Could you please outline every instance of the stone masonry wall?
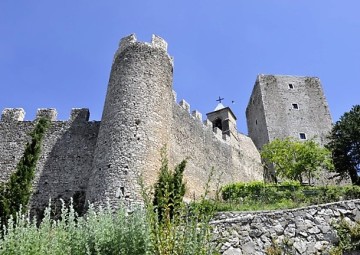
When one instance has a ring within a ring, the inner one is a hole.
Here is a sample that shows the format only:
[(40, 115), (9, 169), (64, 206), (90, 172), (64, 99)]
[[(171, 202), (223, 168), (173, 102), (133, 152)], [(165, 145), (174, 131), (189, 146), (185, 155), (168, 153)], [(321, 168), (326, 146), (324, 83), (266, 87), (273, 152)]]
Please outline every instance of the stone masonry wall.
[[(99, 122), (88, 122), (89, 112), (87, 109), (72, 109), (70, 121), (56, 121), (56, 111), (53, 109), (39, 109), (37, 117), (46, 115), (51, 116), (52, 122), (44, 138), (41, 155), (36, 169), (35, 178), (33, 185), (33, 195), (30, 202), (33, 213), (40, 214), (49, 201), (49, 198), (55, 199), (62, 198), (67, 201), (71, 197), (76, 198), (79, 203), (83, 204), (87, 187), (99, 126)], [(3, 114), (0, 123), (0, 182), (7, 181), (12, 171), (14, 171), (24, 151), (25, 145), (29, 140), (29, 134), (33, 129), (35, 125), (35, 121), (22, 121), (22, 119), (12, 119), (7, 117), (8, 114)], [(12, 111), (17, 111), (21, 109), (12, 109)]]
[[(325, 144), (327, 135), (331, 129), (332, 122), (327, 102), (323, 93), (322, 87), (319, 79), (315, 77), (274, 76), (273, 76), (264, 76), (259, 79), (263, 88), (262, 93), (264, 100), (264, 106), (270, 140), (277, 138), (282, 138), (288, 135), (299, 139), (299, 133), (301, 132), (306, 134), (307, 139), (314, 138), (321, 144)], [(297, 104), (299, 109), (294, 109), (292, 104)], [(274, 104), (274, 101), (278, 101), (280, 105)], [(289, 89), (289, 84), (292, 84), (293, 88)]]
[(266, 121), (264, 108), (262, 95), (258, 77), (255, 83), (248, 105), (246, 109), (246, 113), (247, 125), (249, 134), (258, 150), (260, 150), (264, 144), (269, 143), (269, 135), (267, 131), (267, 125)]
[(214, 242), (224, 255), (263, 255), (272, 242), (272, 239), (281, 244), (287, 243), (290, 250), (290, 254), (298, 255), (309, 254), (325, 254), (335, 244), (339, 241), (336, 231), (333, 224), (339, 221), (342, 217), (351, 224), (360, 220), (360, 200), (352, 200), (326, 204), (322, 205), (288, 210), (276, 211), (244, 212), (228, 212), (218, 213), (211, 223), (214, 228)]
[(198, 117), (199, 113), (195, 110), (190, 116), (190, 105), (183, 100), (180, 105), (173, 103), (173, 118), (169, 148), (170, 158), (170, 163), (177, 164), (187, 157), (188, 163), (184, 175), (189, 190), (187, 197), (197, 197), (203, 195), (205, 184), (209, 177), (212, 166), (215, 171), (211, 181), (210, 192), (214, 192), (218, 184), (222, 185), (234, 182), (245, 182), (257, 180), (263, 180), (263, 170), (259, 153), (251, 139), (243, 134), (237, 133), (230, 136), (222, 134), (221, 130), (217, 128), (213, 131), (212, 123), (208, 121), (204, 121), (204, 125)]

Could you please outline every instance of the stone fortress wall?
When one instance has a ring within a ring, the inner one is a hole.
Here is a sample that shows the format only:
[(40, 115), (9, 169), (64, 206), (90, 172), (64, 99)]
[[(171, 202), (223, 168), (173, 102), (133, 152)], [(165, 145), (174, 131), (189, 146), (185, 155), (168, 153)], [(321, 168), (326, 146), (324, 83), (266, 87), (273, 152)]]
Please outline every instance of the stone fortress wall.
[[(83, 204), (85, 197), (85, 193), (88, 185), (89, 175), (98, 134), (100, 122), (96, 121), (88, 121), (89, 117), (89, 113), (88, 109), (72, 109), (69, 121), (59, 121), (55, 119), (57, 114), (55, 109), (39, 109), (37, 113), (37, 118), (44, 116), (51, 118), (51, 125), (44, 138), (41, 155), (38, 162), (33, 185), (33, 194), (31, 202), (31, 208), (36, 214), (48, 205), (49, 198), (55, 200), (61, 198), (67, 200), (71, 197), (80, 200)], [(15, 170), (16, 166), (24, 152), (25, 145), (29, 140), (29, 134), (33, 129), (35, 125), (35, 121), (23, 121), (25, 114), (24, 109), (5, 109), (2, 114), (0, 124), (0, 182), (2, 183), (8, 180), (11, 172)]]
[[(114, 57), (105, 104), (101, 121), (89, 121), (89, 111), (85, 109), (73, 109), (69, 121), (57, 121), (55, 109), (40, 109), (36, 117), (47, 116), (53, 121), (45, 136), (42, 151), (33, 186), (34, 192), (31, 202), (32, 209), (42, 210), (50, 197), (68, 199), (75, 196), (81, 203), (88, 200), (103, 205), (107, 197), (115, 208), (121, 200), (129, 204), (141, 202), (138, 180), (140, 174), (147, 185), (154, 184), (160, 165), (160, 149), (167, 144), (170, 162), (172, 166), (187, 158), (188, 162), (185, 174), (188, 189), (187, 198), (197, 197), (203, 194), (203, 188), (213, 166), (215, 171), (215, 176), (211, 185), (211, 191), (215, 190), (218, 177), (221, 185), (232, 182), (262, 180), (263, 174), (260, 156), (251, 139), (243, 134), (233, 132), (229, 135), (224, 134), (219, 128), (213, 128), (213, 124), (208, 120), (202, 121), (202, 114), (194, 110), (190, 115), (190, 105), (183, 100), (178, 105), (172, 85), (173, 62), (166, 49), (168, 44), (160, 37), (154, 36), (151, 43), (137, 42), (133, 34), (121, 40), (119, 48)], [(22, 155), (25, 145), (29, 138), (28, 134), (35, 125), (35, 121), (24, 121), (24, 109), (5, 109), (0, 120), (0, 182), (6, 181)]]

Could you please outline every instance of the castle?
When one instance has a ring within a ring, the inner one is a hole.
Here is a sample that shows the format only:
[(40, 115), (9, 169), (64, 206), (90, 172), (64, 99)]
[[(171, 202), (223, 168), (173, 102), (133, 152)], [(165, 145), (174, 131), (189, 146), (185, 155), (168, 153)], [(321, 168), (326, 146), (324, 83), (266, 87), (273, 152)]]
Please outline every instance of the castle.
[[(81, 204), (88, 201), (98, 204), (104, 204), (107, 197), (113, 207), (117, 207), (120, 201), (130, 204), (141, 202), (139, 176), (148, 185), (153, 184), (156, 180), (160, 165), (160, 150), (166, 144), (171, 167), (187, 157), (188, 162), (184, 175), (188, 188), (186, 198), (198, 197), (203, 194), (203, 188), (213, 167), (215, 174), (210, 184), (210, 191), (215, 191), (217, 183), (221, 185), (239, 181), (263, 180), (263, 168), (258, 149), (273, 138), (291, 135), (305, 139), (317, 134), (320, 140), (331, 127), (331, 117), (318, 79), (302, 77), (262, 75), (258, 76), (247, 110), (247, 117), (250, 137), (238, 132), (236, 126), (236, 118), (230, 108), (219, 104), (214, 111), (208, 113), (206, 121), (198, 111), (190, 111), (190, 106), (184, 99), (177, 103), (176, 94), (172, 89), (173, 69), (173, 59), (167, 54), (167, 44), (161, 37), (153, 36), (151, 43), (138, 42), (133, 34), (122, 39), (114, 57), (101, 121), (89, 121), (89, 109), (72, 109), (69, 121), (57, 121), (56, 109), (38, 109), (37, 118), (48, 117), (52, 122), (45, 136), (33, 186), (33, 195), (31, 201), (31, 208), (40, 210), (46, 206), (50, 197), (68, 199), (73, 196)], [(3, 110), (0, 123), (0, 183), (7, 180), (22, 155), (25, 144), (28, 140), (28, 134), (34, 127), (36, 121), (24, 121), (25, 111), (20, 108)]]

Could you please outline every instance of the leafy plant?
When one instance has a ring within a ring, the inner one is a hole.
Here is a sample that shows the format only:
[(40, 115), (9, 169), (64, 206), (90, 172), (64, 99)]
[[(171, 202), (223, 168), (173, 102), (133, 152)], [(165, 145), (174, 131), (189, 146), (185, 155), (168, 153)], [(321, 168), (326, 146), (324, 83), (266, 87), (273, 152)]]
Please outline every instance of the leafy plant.
[(360, 198), (360, 187), (352, 185), (344, 186), (314, 186), (302, 185), (298, 182), (291, 181), (278, 184), (256, 182), (248, 183), (235, 183), (226, 185), (221, 188), (221, 193), (223, 201), (213, 201), (216, 211), (221, 211), (238, 210), (242, 211), (251, 210), (267, 210), (293, 208), (309, 205), (334, 202), (344, 200), (356, 199)]
[(102, 255), (128, 254), (134, 255), (153, 254), (150, 236), (150, 228), (146, 219), (146, 215), (141, 208), (134, 208), (131, 214), (127, 213), (126, 209), (122, 207), (115, 212), (111, 209), (109, 205), (105, 208), (98, 208), (97, 210), (91, 205), (87, 214), (83, 217), (78, 217), (71, 202), (70, 206), (66, 207), (63, 201), (60, 220), (53, 220), (51, 217), (51, 203), (45, 211), (45, 215), (40, 225), (35, 221), (31, 220), (29, 214), (22, 214), (18, 213), (15, 222), (11, 215), (8, 222), (8, 227), (3, 229), (4, 233), (3, 239), (0, 239), (0, 254), (7, 255), (27, 255), (25, 254), (40, 255), (50, 254), (60, 255), (64, 254), (73, 255), (93, 254)]
[(339, 121), (337, 121), (333, 127), (329, 137), (330, 141), (326, 147), (331, 150), (334, 164), (335, 170), (341, 178), (345, 178), (350, 176), (352, 183), (356, 185), (360, 185), (360, 179), (358, 173), (360, 170), (360, 105), (354, 105), (350, 111), (345, 113), (341, 117)]
[(185, 185), (183, 182), (183, 173), (185, 169), (186, 165), (186, 160), (183, 160), (180, 164), (176, 166), (173, 172), (169, 169), (168, 165), (168, 161), (166, 153), (166, 147), (163, 147), (161, 151), (161, 166), (159, 174), (158, 180), (155, 185), (154, 194), (153, 204), (158, 214), (159, 220), (161, 222), (166, 221), (167, 216), (171, 221), (173, 218), (175, 213), (178, 213), (178, 210), (183, 202), (183, 198), (185, 194)]
[(337, 231), (338, 237), (339, 237), (339, 241), (338, 245), (331, 249), (330, 254), (335, 255), (339, 254), (343, 254), (344, 250), (345, 252), (354, 251), (359, 251), (360, 249), (360, 223), (358, 222), (350, 223), (343, 218), (342, 218), (339, 223), (335, 224), (334, 225), (334, 226)]
[(211, 238), (211, 228), (209, 222), (210, 221), (211, 207), (206, 207), (205, 202), (205, 194), (199, 204), (187, 205), (182, 201), (185, 193), (185, 185), (182, 179), (186, 164), (185, 160), (175, 167), (174, 171), (169, 170), (167, 157), (165, 147), (161, 152), (161, 166), (158, 180), (155, 185), (154, 189), (154, 198), (150, 204), (149, 194), (151, 192), (143, 191), (145, 203), (147, 208), (148, 221), (151, 227), (151, 238), (153, 246), (153, 250), (154, 254), (161, 255), (183, 254), (186, 255), (206, 255), (215, 254), (215, 251), (210, 242)]
[(277, 175), (278, 177), (298, 181), (302, 183), (304, 178), (307, 179), (309, 184), (311, 184), (312, 179), (316, 177), (319, 170), (323, 169), (332, 170), (333, 166), (331, 159), (331, 155), (330, 151), (322, 147), (314, 141), (310, 140), (303, 142), (295, 140), (292, 138), (287, 138), (285, 139), (276, 139), (269, 143), (263, 146), (261, 153), (262, 158), (269, 164), (274, 166)]

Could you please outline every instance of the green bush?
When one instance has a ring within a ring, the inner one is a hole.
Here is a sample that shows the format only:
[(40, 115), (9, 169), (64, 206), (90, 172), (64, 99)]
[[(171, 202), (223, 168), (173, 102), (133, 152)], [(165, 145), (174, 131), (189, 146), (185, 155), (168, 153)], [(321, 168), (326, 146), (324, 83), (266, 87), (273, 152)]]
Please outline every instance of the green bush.
[(183, 182), (183, 174), (186, 164), (185, 160), (175, 167), (174, 171), (170, 171), (168, 167), (168, 163), (165, 146), (161, 152), (161, 167), (157, 183), (155, 184), (154, 197), (153, 201), (149, 196), (150, 192), (143, 190), (143, 194), (147, 210), (147, 218), (151, 228), (151, 238), (153, 250), (153, 254), (160, 255), (171, 255), (175, 254), (190, 255), (208, 255), (216, 253), (210, 242), (211, 238), (211, 227), (209, 223), (213, 211), (204, 198), (199, 203), (188, 206), (182, 201), (185, 193), (185, 185)]
[(235, 183), (227, 185), (221, 188), (221, 196), (224, 201), (222, 203), (218, 201), (216, 204), (216, 210), (222, 209), (229, 210), (264, 210), (293, 208), (303, 206), (326, 203), (335, 202), (342, 200), (356, 199), (360, 198), (360, 187), (356, 186), (314, 186), (302, 185), (298, 182), (291, 181), (278, 184), (266, 184), (261, 182), (243, 183)]
[(344, 193), (345, 199), (359, 199), (360, 197), (360, 186), (355, 185), (353, 186), (345, 186), (344, 189)]
[(163, 147), (161, 153), (161, 166), (157, 182), (156, 182), (154, 190), (154, 194), (153, 205), (158, 214), (159, 220), (160, 222), (164, 221), (168, 216), (171, 221), (178, 210), (181, 206), (185, 192), (185, 185), (183, 182), (183, 173), (185, 169), (186, 165), (186, 160), (184, 160), (179, 164), (175, 167), (174, 171), (170, 171), (168, 165), (168, 161), (166, 153), (166, 147)]
[(330, 250), (330, 255), (336, 255), (345, 254), (342, 252), (349, 252), (349, 254), (354, 254), (356, 253), (351, 253), (351, 251), (359, 251), (360, 249), (360, 224), (359, 222), (355, 222), (352, 224), (347, 221), (343, 218), (342, 218), (339, 223), (335, 224), (334, 225), (334, 226), (337, 231), (338, 237), (339, 237), (339, 241), (337, 245)]
[(4, 237), (0, 241), (0, 254), (7, 255), (23, 255), (30, 254), (34, 255), (53, 254), (67, 254), (71, 255), (84, 254), (115, 254), (132, 254), (136, 255), (153, 254), (152, 249), (152, 244), (150, 238), (150, 227), (146, 219), (146, 214), (139, 208), (134, 210), (129, 215), (124, 208), (120, 208), (115, 214), (109, 207), (96, 211), (92, 205), (85, 217), (77, 217), (76, 212), (71, 204), (67, 209), (64, 202), (61, 214), (61, 220), (56, 221), (51, 219), (50, 215), (51, 205), (46, 209), (45, 216), (40, 225), (30, 219), (29, 215), (19, 214), (15, 222), (11, 216), (8, 223), (8, 228), (3, 227)]
[(296, 182), (288, 182), (280, 185), (272, 184), (264, 184), (266, 183), (255, 181), (257, 182), (243, 183), (236, 183), (227, 185), (221, 188), (222, 199), (227, 200), (238, 200), (242, 201), (249, 200), (260, 200), (264, 202), (273, 202), (277, 200), (288, 199), (292, 199), (294, 196), (294, 192), (298, 192), (302, 187)]

